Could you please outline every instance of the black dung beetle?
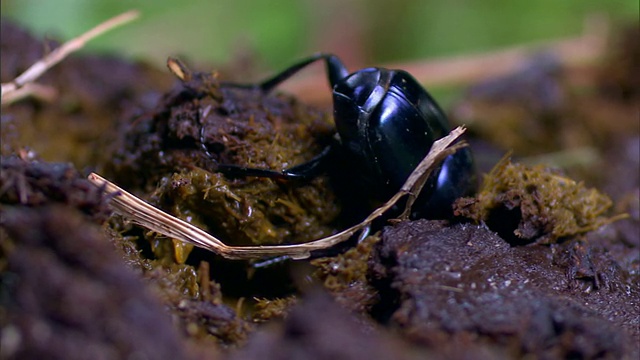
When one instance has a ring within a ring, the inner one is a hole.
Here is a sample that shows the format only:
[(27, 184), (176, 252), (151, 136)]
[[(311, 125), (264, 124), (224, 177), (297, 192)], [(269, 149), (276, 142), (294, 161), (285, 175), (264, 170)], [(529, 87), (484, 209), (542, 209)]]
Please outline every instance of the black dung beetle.
[[(329, 79), (333, 91), (334, 119), (339, 139), (339, 146), (352, 165), (353, 171), (363, 175), (363, 179), (381, 200), (386, 200), (396, 192), (427, 153), (434, 141), (448, 134), (450, 126), (444, 113), (424, 88), (407, 71), (378, 68), (366, 68), (350, 74), (336, 55), (320, 53), (298, 63), (258, 85), (263, 92), (269, 92), (300, 70), (318, 60), (325, 60)], [(414, 207), (414, 215), (418, 217), (445, 218), (451, 215), (451, 204), (456, 198), (471, 194), (476, 188), (476, 179), (472, 156), (468, 147), (446, 158), (438, 169), (434, 171)], [(219, 164), (218, 171), (233, 176), (259, 176), (289, 178), (302, 178), (314, 176), (322, 169), (322, 163), (335, 148), (328, 148), (310, 161), (279, 172), (231, 165)]]

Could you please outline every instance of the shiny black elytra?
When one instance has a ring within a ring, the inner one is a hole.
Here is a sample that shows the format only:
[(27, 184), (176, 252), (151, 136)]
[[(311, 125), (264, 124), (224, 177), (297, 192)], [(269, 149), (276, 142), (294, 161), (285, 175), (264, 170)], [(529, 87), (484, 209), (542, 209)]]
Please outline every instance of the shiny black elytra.
[[(325, 60), (329, 79), (333, 92), (334, 119), (339, 137), (339, 150), (348, 158), (353, 169), (381, 200), (386, 200), (396, 192), (427, 153), (434, 141), (448, 134), (450, 126), (446, 117), (429, 93), (406, 71), (380, 68), (367, 68), (350, 74), (338, 58), (330, 54), (317, 54), (292, 66), (257, 86), (266, 94), (303, 68), (318, 60)], [(444, 159), (442, 164), (431, 176), (414, 207), (417, 217), (442, 218), (450, 216), (452, 203), (456, 198), (467, 195), (475, 190), (476, 180), (472, 156), (469, 148), (465, 148)], [(330, 153), (336, 150), (335, 146), (328, 148), (309, 162), (280, 171), (250, 168), (233, 165), (218, 164), (218, 171), (233, 176), (258, 176), (284, 178), (303, 178), (316, 176)]]

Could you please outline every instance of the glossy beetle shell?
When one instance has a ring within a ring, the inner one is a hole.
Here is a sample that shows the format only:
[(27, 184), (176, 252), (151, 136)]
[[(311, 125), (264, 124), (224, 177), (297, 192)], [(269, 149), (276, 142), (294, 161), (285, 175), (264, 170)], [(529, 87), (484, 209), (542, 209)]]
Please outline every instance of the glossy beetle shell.
[[(343, 145), (351, 155), (354, 161), (366, 175), (365, 181), (374, 187), (381, 197), (388, 197), (397, 191), (429, 150), (434, 141), (446, 135), (449, 130), (449, 125), (446, 117), (435, 101), (413, 77), (405, 71), (369, 68), (351, 74), (336, 84), (333, 90), (335, 123)], [(444, 217), (450, 212), (451, 204), (456, 198), (469, 194), (475, 187), (476, 178), (470, 149), (466, 148), (446, 158), (442, 166), (432, 175), (420, 198), (418, 212), (426, 211), (428, 217)]]

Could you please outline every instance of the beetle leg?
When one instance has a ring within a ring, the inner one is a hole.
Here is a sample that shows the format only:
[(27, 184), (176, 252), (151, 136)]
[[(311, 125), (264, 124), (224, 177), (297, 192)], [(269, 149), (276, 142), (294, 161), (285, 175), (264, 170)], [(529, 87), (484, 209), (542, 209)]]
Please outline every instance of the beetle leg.
[(271, 258), (264, 260), (258, 261), (252, 264), (252, 267), (256, 269), (269, 267), (276, 264), (280, 264), (285, 262), (286, 261), (291, 260), (291, 256), (280, 256)]
[[(227, 164), (217, 164), (217, 171), (233, 177), (250, 176), (286, 179), (304, 178), (310, 178), (318, 175), (325, 170), (325, 160), (332, 152), (332, 145), (325, 148), (321, 153), (309, 161), (305, 163), (280, 171), (252, 168), (237, 165)], [(325, 60), (329, 81), (332, 87), (339, 81), (348, 76), (348, 70), (336, 56), (332, 54), (318, 53), (293, 65), (281, 72), (257, 85), (260, 90), (266, 93), (270, 91), (305, 67), (319, 60)], [(204, 134), (201, 128), (200, 138), (203, 148), (208, 155), (210, 155), (204, 143)], [(256, 87), (256, 85), (233, 85), (241, 87)]]
[(259, 86), (262, 91), (266, 92), (270, 92), (270, 91), (305, 67), (319, 60), (325, 60), (328, 76), (332, 89), (338, 81), (348, 76), (348, 70), (336, 56), (332, 54), (318, 53), (298, 63), (293, 65), (272, 77), (262, 82)]
[(288, 177), (282, 172), (265, 169), (253, 168), (245, 167), (240, 165), (230, 164), (218, 164), (216, 171), (224, 174), (229, 177), (243, 177), (252, 176), (257, 177), (278, 178), (285, 179)]
[(287, 177), (292, 177), (309, 178), (317, 176), (326, 171), (327, 160), (333, 155), (334, 145), (327, 145), (320, 154), (317, 155), (309, 161), (305, 163), (297, 165), (282, 171)]
[(358, 242), (358, 244), (365, 240), (370, 234), (371, 230), (371, 224), (368, 224), (363, 228), (358, 236), (357, 244)]
[(215, 170), (231, 177), (242, 177), (247, 176), (264, 177), (280, 179), (306, 179), (314, 177), (324, 172), (327, 159), (332, 155), (333, 146), (329, 144), (323, 151), (308, 162), (280, 171), (245, 167), (240, 165), (228, 164), (218, 164)]

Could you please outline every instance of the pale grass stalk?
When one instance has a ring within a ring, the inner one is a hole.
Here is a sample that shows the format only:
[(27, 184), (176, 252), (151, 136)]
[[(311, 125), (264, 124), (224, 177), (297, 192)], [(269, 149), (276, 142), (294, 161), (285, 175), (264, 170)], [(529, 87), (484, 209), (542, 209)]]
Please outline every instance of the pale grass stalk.
[(110, 19), (100, 24), (83, 34), (73, 39), (66, 42), (51, 52), (35, 63), (24, 72), (12, 81), (1, 84), (1, 104), (5, 105), (24, 97), (28, 95), (23, 92), (19, 97), (13, 94), (26, 85), (35, 81), (48, 70), (64, 59), (70, 54), (84, 47), (87, 42), (97, 37), (106, 32), (129, 22), (137, 18), (140, 13), (136, 10), (131, 10)]
[(89, 175), (89, 180), (112, 196), (111, 205), (115, 212), (148, 229), (168, 237), (182, 241), (208, 250), (230, 259), (256, 259), (272, 257), (288, 256), (293, 259), (304, 259), (309, 257), (313, 251), (326, 249), (349, 239), (355, 234), (370, 225), (372, 221), (383, 214), (396, 204), (403, 196), (410, 196), (401, 219), (405, 219), (410, 212), (410, 208), (426, 181), (429, 175), (439, 162), (466, 144), (462, 143), (452, 145), (455, 140), (465, 132), (464, 128), (458, 127), (445, 137), (435, 142), (429, 152), (412, 173), (402, 187), (391, 199), (375, 210), (362, 222), (338, 233), (318, 240), (300, 244), (257, 246), (229, 246), (217, 238), (194, 226), (149, 204), (95, 173)]

